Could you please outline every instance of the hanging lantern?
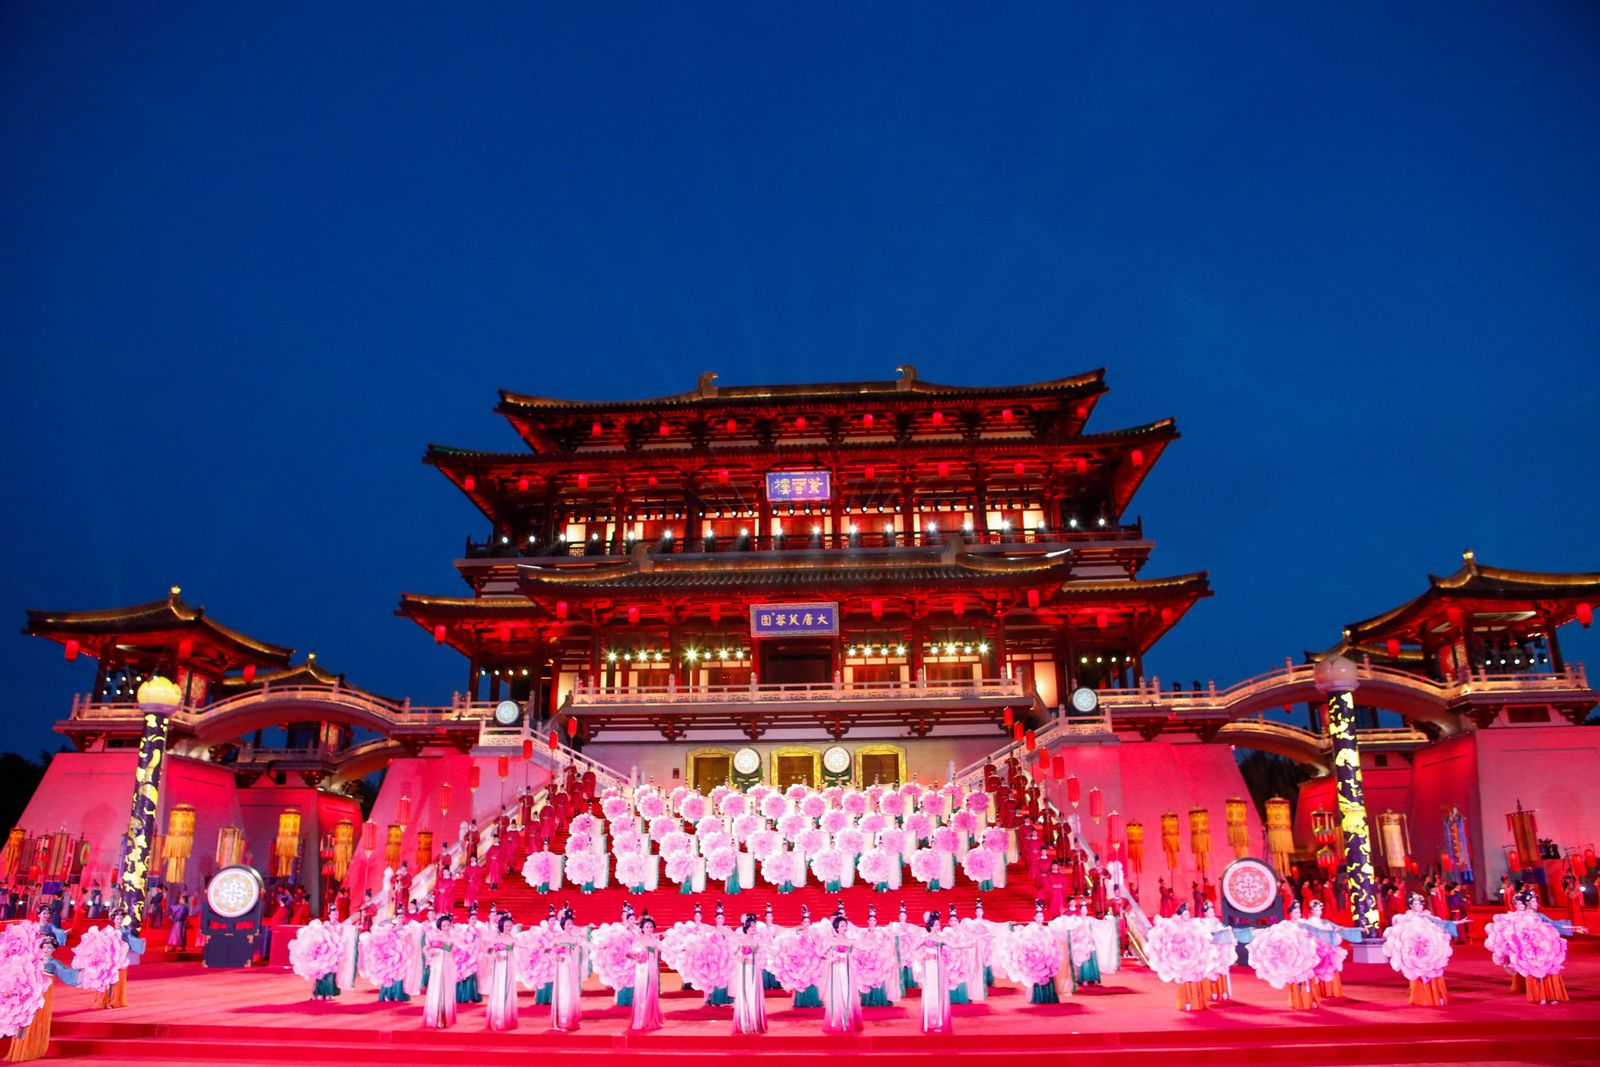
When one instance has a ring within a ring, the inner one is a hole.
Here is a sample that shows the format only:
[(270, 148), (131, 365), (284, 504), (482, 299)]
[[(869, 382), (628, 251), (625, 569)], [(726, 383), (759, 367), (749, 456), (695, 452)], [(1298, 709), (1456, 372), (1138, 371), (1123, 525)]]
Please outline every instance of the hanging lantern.
[(1136, 448), (1131, 451), (1130, 456), (1131, 464), (1135, 469), (1142, 468), (1144, 461), (1144, 456), (1142, 450)]
[(1230, 797), (1225, 802), (1225, 816), (1227, 839), (1236, 859), (1247, 855), (1249, 848), (1247, 817), (1247, 810), (1245, 801), (1237, 797)]
[(74, 638), (69, 638), (64, 644), (64, 658), (68, 661), (74, 661), (78, 657), (81, 646), (79, 640)]
[(874, 465), (869, 464), (864, 467), (864, 480), (871, 481), (875, 479), (875, 469)]
[(419, 830), (416, 835), (415, 864), (415, 870), (421, 871), (432, 863), (432, 856), (433, 832), (429, 830)]
[(952, 611), (955, 616), (960, 617), (964, 615), (965, 605), (964, 597), (956, 596), (952, 602)]
[(1211, 849), (1211, 840), (1209, 828), (1209, 811), (1203, 807), (1191, 808), (1188, 815), (1191, 851), (1195, 857), (1196, 869), (1203, 876), (1209, 869), (1209, 856)]
[(1012, 708), (1006, 707), (1003, 712), (1003, 724), (1008, 727), (1012, 726), (1014, 721), (1014, 713)]
[(1272, 867), (1287, 878), (1290, 871), (1290, 855), (1294, 850), (1294, 831), (1291, 827), (1290, 816), (1290, 802), (1281, 797), (1274, 797), (1267, 801), (1267, 854), (1272, 857)]
[(363, 823), (362, 830), (362, 850), (369, 858), (376, 846), (376, 825), (369, 820)]
[(441, 645), (445, 642), (447, 630), (445, 625), (441, 623), (434, 626), (433, 633), (435, 643)]
[(1027, 730), (1024, 736), (1025, 746), (1028, 751), (1034, 751), (1037, 744), (1035, 731)]
[(555, 610), (555, 614), (558, 620), (566, 620), (569, 615), (569, 607), (568, 602), (564, 600), (556, 601)]
[(1038, 589), (1028, 589), (1026, 598), (1029, 608), (1039, 608), (1041, 601), (1040, 593)]
[(862, 423), (865, 428), (870, 429), (874, 426), (874, 414), (869, 412), (862, 415)]
[(722, 615), (722, 608), (721, 604), (714, 604), (710, 606), (709, 614), (711, 623), (720, 623)]
[(548, 748), (553, 751), (559, 748), (559, 736), (557, 731), (551, 730), (548, 736)]
[(1013, 474), (1017, 477), (1023, 477), (1025, 470), (1025, 466), (1023, 462), (1019, 461), (1013, 464)]
[(242, 678), (245, 683), (249, 684), (253, 682), (256, 676), (256, 666), (252, 664), (244, 666), (242, 673)]
[(1069, 804), (1074, 808), (1079, 806), (1081, 798), (1081, 783), (1076, 775), (1067, 776), (1066, 783), (1066, 790)]
[(1109, 616), (1107, 612), (1102, 611), (1096, 613), (1095, 622), (1096, 629), (1104, 630), (1108, 628)]
[(179, 645), (179, 660), (186, 661), (192, 657), (194, 648), (194, 643), (192, 639), (183, 639)]
[(583, 472), (577, 475), (577, 485), (579, 489), (586, 490), (589, 486), (589, 476)]
[(1001, 411), (1002, 422), (1006, 424), (1012, 423), (1014, 419), (1013, 409), (1009, 408), (1006, 408)]
[(397, 805), (397, 819), (400, 824), (407, 825), (411, 822), (412, 808), (412, 803), (409, 795), (403, 795), (400, 799)]
[(1053, 777), (1060, 779), (1064, 777), (1066, 773), (1066, 765), (1065, 756), (1058, 752), (1052, 756), (1052, 771)]
[(385, 862), (388, 867), (397, 867), (400, 861), (403, 841), (403, 827), (397, 824), (390, 824), (387, 829), (385, 852)]
[(445, 783), (440, 786), (439, 797), (440, 809), (441, 813), (448, 813), (451, 806), (453, 792), (452, 787), (449, 783)]
[(1445, 873), (1449, 873), (1453, 872), (1455, 866), (1453, 858), (1448, 851), (1444, 851), (1439, 854), (1439, 860), (1440, 870)]
[(469, 783), (469, 789), (474, 791), (479, 788), (481, 780), (481, 768), (474, 762), (469, 769), (469, 773), (468, 777)]
[(1015, 743), (1021, 743), (1024, 738), (1024, 725), (1019, 721), (1012, 723), (1013, 738)]
[(1047, 766), (1050, 762), (1051, 754), (1048, 746), (1040, 745), (1037, 749), (1037, 758), (1040, 765), (1048, 770)]
[(522, 760), (531, 760), (533, 756), (534, 746), (531, 738), (525, 738), (522, 743)]
[(333, 854), (333, 870), (336, 880), (343, 882), (347, 875), (354, 854), (355, 828), (352, 820), (347, 819), (337, 822), (334, 831)]
[(1386, 647), (1387, 655), (1392, 659), (1397, 659), (1400, 654), (1400, 643), (1398, 638), (1390, 638), (1386, 641)]
[(874, 619), (881, 619), (883, 614), (883, 600), (878, 598), (873, 598), (870, 603), (870, 608), (871, 614)]
[(165, 879), (170, 885), (185, 881), (184, 872), (192, 851), (196, 809), (184, 803), (175, 807), (169, 812), (168, 829), (163, 844), (162, 858), (165, 864)]
[(243, 860), (245, 839), (242, 828), (238, 826), (219, 827), (216, 847), (215, 862), (217, 868), (240, 864)]
[(508, 756), (504, 755), (499, 755), (497, 761), (497, 765), (498, 775), (502, 780), (508, 777), (510, 772), (510, 760)]
[(934, 411), (932, 414), (932, 423), (937, 426), (942, 425), (944, 418), (943, 411)]
[(630, 624), (638, 624), (640, 617), (640, 609), (636, 606), (630, 606), (627, 613), (628, 620)]
[(1089, 792), (1089, 812), (1093, 820), (1098, 823), (1103, 814), (1103, 792), (1097, 787), (1093, 787)]
[(530, 481), (528, 477), (524, 476), (518, 478), (517, 483), (517, 490), (522, 493), (528, 492), (530, 487)]
[(1144, 853), (1143, 849), (1144, 835), (1142, 823), (1137, 820), (1130, 820), (1127, 824), (1125, 833), (1126, 838), (1128, 865), (1132, 872), (1136, 875), (1142, 874)]
[(1576, 617), (1584, 629), (1589, 628), (1593, 620), (1593, 608), (1591, 604), (1584, 602), (1576, 605)]
[(462, 484), (465, 491), (470, 493), (474, 491), (476, 487), (475, 477), (471, 475), (464, 476)]
[(569, 738), (575, 738), (578, 733), (579, 722), (575, 717), (569, 716), (566, 721), (566, 731)]
[(301, 815), (297, 808), (289, 808), (279, 814), (275, 846), (276, 861), (275, 868), (275, 876), (279, 878), (288, 878), (293, 874), (294, 864), (300, 852)]
[(1181, 855), (1180, 819), (1174, 811), (1166, 811), (1161, 817), (1162, 844), (1168, 867), (1170, 872), (1176, 872), (1179, 866)]
[(1108, 858), (1114, 860), (1120, 860), (1124, 858), (1124, 846), (1121, 835), (1121, 816), (1117, 811), (1111, 811), (1106, 818), (1106, 837)]

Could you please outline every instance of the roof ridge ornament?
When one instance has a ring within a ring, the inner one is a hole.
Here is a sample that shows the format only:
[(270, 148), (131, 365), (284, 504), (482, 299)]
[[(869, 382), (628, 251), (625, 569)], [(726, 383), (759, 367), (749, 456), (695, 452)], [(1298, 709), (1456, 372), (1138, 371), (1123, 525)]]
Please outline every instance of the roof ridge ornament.
[(899, 373), (899, 377), (896, 383), (896, 391), (909, 391), (915, 389), (918, 378), (917, 368), (912, 363), (902, 363), (896, 368)]
[(704, 399), (714, 399), (719, 395), (719, 388), (714, 384), (719, 375), (714, 372), (707, 371), (699, 374), (697, 385), (697, 394)]

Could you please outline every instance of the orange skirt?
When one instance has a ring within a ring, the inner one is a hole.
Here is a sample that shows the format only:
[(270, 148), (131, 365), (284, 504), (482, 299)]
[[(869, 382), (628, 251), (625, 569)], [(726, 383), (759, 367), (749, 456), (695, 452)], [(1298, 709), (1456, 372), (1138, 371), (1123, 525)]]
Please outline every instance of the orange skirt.
[(1439, 1006), (1447, 1003), (1447, 992), (1443, 976), (1428, 981), (1416, 980), (1411, 981), (1409, 987), (1409, 1003), (1413, 1005), (1426, 1006)]
[(1176, 984), (1177, 994), (1177, 1007), (1182, 1011), (1191, 1011), (1206, 1010), (1208, 1006), (1208, 998), (1204, 987), (1206, 983), (1202, 982), (1183, 982)]
[(1320, 999), (1313, 983), (1307, 982), (1289, 984), (1287, 989), (1291, 1009), (1303, 1010), (1320, 1008)]
[(1514, 994), (1522, 992), (1527, 988), (1527, 983), (1524, 977), (1512, 971), (1510, 987), (1510, 992)]
[(48, 1050), (51, 1031), (54, 984), (52, 980), (45, 992), (43, 1005), (30, 1022), (14, 1037), (3, 1061), (9, 1063), (26, 1062), (42, 1058)]
[(1313, 982), (1313, 987), (1319, 998), (1344, 997), (1341, 975), (1336, 972), (1331, 980), (1317, 980)]
[(1529, 1003), (1565, 1002), (1569, 999), (1563, 978), (1558, 974), (1543, 978), (1526, 978), (1526, 996)]

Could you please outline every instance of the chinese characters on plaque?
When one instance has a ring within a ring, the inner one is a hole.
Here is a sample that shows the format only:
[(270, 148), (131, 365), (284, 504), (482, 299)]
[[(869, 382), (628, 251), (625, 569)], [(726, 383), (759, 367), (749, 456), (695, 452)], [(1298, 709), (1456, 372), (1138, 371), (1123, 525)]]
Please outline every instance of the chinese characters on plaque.
[(786, 472), (767, 472), (766, 477), (766, 487), (767, 499), (772, 502), (787, 501), (827, 501), (831, 499), (831, 476), (829, 471), (790, 471)]
[(752, 605), (750, 609), (751, 637), (757, 639), (790, 636), (831, 636), (838, 633), (838, 604), (834, 602), (810, 602), (806, 603), (777, 603)]

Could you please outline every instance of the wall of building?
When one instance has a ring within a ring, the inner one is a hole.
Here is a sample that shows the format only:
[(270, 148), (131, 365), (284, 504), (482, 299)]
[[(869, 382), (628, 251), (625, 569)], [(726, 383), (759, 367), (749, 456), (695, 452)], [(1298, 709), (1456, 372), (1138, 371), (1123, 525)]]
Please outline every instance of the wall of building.
[(1471, 735), (1477, 747), (1479, 818), (1482, 828), (1475, 840), (1482, 842), (1481, 865), (1487, 876), (1479, 881), (1492, 891), (1507, 868), (1505, 851), (1512, 843), (1505, 816), (1519, 806), (1537, 812), (1538, 837), (1551, 839), (1565, 851), (1600, 843), (1600, 802), (1596, 802), (1596, 786), (1600, 781), (1600, 731), (1563, 725), (1483, 730)]
[(90, 847), (87, 869), (105, 885), (114, 883), (121, 855), (121, 843), (130, 815), (136, 755), (133, 749), (89, 753), (65, 752), (56, 754), (17, 823), (32, 836), (64, 829), (84, 835)]

